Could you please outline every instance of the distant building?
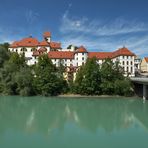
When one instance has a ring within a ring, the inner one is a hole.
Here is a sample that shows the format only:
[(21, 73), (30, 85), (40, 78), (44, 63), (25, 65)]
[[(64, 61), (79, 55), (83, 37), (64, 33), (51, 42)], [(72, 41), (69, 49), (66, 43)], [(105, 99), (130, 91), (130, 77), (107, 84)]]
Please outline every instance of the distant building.
[(144, 72), (148, 72), (148, 57), (144, 57), (142, 60), (141, 65), (141, 71)]
[(79, 67), (85, 64), (87, 59), (90, 58), (96, 57), (98, 64), (102, 64), (105, 59), (108, 58), (112, 59), (113, 62), (118, 61), (123, 68), (125, 77), (126, 76), (135, 76), (135, 54), (125, 47), (119, 49), (113, 52), (88, 52), (86, 48), (82, 46), (78, 48), (72, 45), (71, 45), (66, 49), (62, 49), (61, 47), (61, 43), (51, 41), (51, 34), (50, 32), (46, 32), (43, 34), (44, 40), (40, 42), (35, 38), (29, 37), (30, 38), (25, 38), (19, 41), (16, 41), (10, 45), (9, 50), (12, 52), (18, 52), (19, 54), (24, 53), (26, 58), (27, 64), (30, 65), (36, 64), (38, 61), (38, 57), (43, 54), (47, 52), (48, 56), (57, 67), (61, 64), (62, 64), (66, 67), (67, 71), (67, 73), (63, 75), (66, 77), (72, 77), (71, 73), (74, 72), (74, 78), (76, 72)]
[(48, 53), (49, 51), (53, 51), (60, 50), (61, 48), (61, 43), (51, 41), (51, 33), (49, 32), (45, 32), (43, 35), (43, 41), (39, 42), (36, 38), (30, 37), (32, 36), (22, 39), (23, 40), (13, 42), (10, 46), (9, 49), (12, 52), (16, 52), (20, 54), (25, 54), (26, 60), (28, 65), (32, 65), (36, 63), (37, 60), (33, 57), (33, 55), (37, 55), (41, 54), (45, 52)]
[(141, 62), (142, 62), (141, 58), (140, 58), (137, 56), (135, 56), (135, 70), (140, 71), (141, 70), (140, 67), (141, 69), (140, 65), (141, 67)]

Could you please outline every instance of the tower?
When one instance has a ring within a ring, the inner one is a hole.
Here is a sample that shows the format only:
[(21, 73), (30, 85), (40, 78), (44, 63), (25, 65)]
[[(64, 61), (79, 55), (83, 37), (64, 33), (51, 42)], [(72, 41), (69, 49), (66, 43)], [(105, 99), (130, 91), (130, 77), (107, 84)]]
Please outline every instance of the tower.
[(49, 43), (51, 42), (51, 33), (49, 32), (44, 32), (43, 36), (45, 40)]

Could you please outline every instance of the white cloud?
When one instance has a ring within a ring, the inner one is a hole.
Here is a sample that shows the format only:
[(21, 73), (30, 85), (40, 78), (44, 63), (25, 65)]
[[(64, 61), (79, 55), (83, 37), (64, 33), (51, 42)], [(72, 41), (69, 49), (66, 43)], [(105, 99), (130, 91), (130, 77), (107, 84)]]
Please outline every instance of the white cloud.
[(35, 12), (32, 10), (27, 10), (25, 16), (28, 23), (31, 24), (35, 23), (38, 19), (39, 15), (39, 13)]
[(131, 20), (129, 21), (121, 18), (117, 18), (114, 20), (110, 21), (104, 20), (105, 21), (99, 20), (91, 20), (86, 17), (82, 17), (82, 18), (70, 16), (69, 11), (69, 7), (68, 9), (64, 14), (61, 21), (60, 31), (62, 35), (61, 41), (63, 45), (63, 47), (67, 47), (69, 44), (73, 44), (78, 46), (82, 45), (86, 46), (88, 50), (105, 51), (113, 51), (123, 46), (126, 46), (134, 52), (134, 53), (142, 56), (147, 54), (148, 46), (147, 48), (148, 39), (148, 35), (146, 35), (148, 31), (147, 24), (135, 20)]
[(80, 32), (81, 33), (86, 33), (97, 36), (108, 36), (125, 34), (130, 33), (140, 32), (144, 31), (148, 31), (147, 24), (146, 24), (142, 22), (139, 23), (139, 22), (135, 20), (131, 21), (127, 21), (121, 18), (118, 18), (112, 21), (90, 20), (88, 18), (84, 17), (80, 18), (76, 17), (71, 17), (69, 14), (69, 8), (64, 14), (62, 18), (62, 23), (60, 29), (61, 32), (66, 34), (67, 33), (73, 32), (74, 33)]

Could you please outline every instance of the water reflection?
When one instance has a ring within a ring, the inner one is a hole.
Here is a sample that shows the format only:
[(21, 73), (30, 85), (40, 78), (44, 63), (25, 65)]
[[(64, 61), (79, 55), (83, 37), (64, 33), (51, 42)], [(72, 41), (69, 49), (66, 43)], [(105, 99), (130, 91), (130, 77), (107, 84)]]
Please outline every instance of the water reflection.
[(106, 132), (110, 133), (116, 130), (127, 129), (134, 125), (135, 121), (140, 123), (146, 129), (148, 129), (148, 117), (147, 119), (148, 111), (148, 102), (144, 103), (140, 100), (134, 100), (114, 99), (116, 100), (110, 99), (91, 100), (85, 99), (61, 99), (63, 98), (57, 99), (50, 99), (38, 97), (30, 98), (8, 97), (0, 97), (0, 135), (4, 133), (7, 129), (12, 129), (16, 131), (22, 131), (28, 133), (33, 133), (38, 132), (48, 136), (52, 131), (57, 130), (63, 132), (66, 125), (73, 124), (79, 128), (87, 130), (92, 133), (96, 133), (98, 129), (102, 129)]

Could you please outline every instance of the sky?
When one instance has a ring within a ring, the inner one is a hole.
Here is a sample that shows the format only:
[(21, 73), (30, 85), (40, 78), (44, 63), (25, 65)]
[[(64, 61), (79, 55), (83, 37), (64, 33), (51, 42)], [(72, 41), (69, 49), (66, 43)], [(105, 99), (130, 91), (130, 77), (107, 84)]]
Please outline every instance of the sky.
[(64, 49), (71, 44), (78, 46), (82, 45), (86, 47), (88, 51), (114, 51), (124, 46), (128, 48), (137, 55), (141, 57), (148, 56), (148, 0), (23, 0), (0, 0), (0, 43), (7, 42), (12, 42), (16, 40), (19, 40), (25, 37), (32, 36), (39, 39), (40, 41), (43, 40), (42, 36), (43, 32), (47, 31), (51, 32), (53, 41), (61, 42)]

